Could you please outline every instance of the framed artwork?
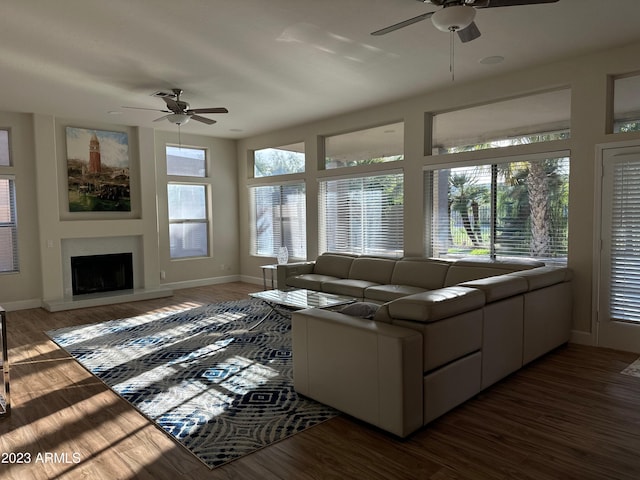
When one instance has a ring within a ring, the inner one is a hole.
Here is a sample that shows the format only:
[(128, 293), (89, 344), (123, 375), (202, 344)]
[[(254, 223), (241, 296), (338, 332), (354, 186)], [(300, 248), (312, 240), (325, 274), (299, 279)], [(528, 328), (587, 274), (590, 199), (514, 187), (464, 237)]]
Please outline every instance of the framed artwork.
[(66, 127), (66, 134), (68, 191), (69, 205), (69, 212), (124, 211), (131, 211), (128, 140), (128, 133), (71, 127)]

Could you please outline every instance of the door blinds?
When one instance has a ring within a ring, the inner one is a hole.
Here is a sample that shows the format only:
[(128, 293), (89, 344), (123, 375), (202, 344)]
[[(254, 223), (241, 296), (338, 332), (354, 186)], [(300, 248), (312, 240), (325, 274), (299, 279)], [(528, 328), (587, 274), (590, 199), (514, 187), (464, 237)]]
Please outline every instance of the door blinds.
[(610, 250), (610, 312), (612, 320), (618, 320), (640, 322), (640, 160), (620, 162), (613, 165), (612, 176), (611, 207)]

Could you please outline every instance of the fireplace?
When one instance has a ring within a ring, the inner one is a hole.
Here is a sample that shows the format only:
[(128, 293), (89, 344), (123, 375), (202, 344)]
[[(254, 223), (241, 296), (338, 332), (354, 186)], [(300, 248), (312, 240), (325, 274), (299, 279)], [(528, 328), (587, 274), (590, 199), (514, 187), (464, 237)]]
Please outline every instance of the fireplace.
[(81, 256), (70, 257), (71, 263), (72, 291), (73, 296), (94, 293), (133, 289), (133, 253), (117, 253), (112, 254)]

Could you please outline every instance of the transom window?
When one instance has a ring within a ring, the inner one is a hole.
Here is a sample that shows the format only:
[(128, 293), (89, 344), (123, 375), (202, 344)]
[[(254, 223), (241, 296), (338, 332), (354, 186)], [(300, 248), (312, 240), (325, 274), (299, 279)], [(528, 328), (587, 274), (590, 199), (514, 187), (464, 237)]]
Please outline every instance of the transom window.
[(433, 116), (433, 155), (446, 154), (506, 147), (518, 145), (566, 139), (570, 137), (571, 89), (561, 89), (448, 112), (438, 113)]
[(389, 162), (403, 160), (404, 156), (404, 122), (397, 123), (326, 137), (325, 141), (325, 168), (329, 169)]
[(614, 77), (613, 119), (613, 133), (622, 133), (640, 131), (640, 75), (637, 74), (633, 75), (629, 75)]
[(262, 149), (254, 151), (254, 177), (256, 178), (290, 174), (305, 172), (305, 153), (304, 143), (300, 142), (294, 144), (271, 148)]

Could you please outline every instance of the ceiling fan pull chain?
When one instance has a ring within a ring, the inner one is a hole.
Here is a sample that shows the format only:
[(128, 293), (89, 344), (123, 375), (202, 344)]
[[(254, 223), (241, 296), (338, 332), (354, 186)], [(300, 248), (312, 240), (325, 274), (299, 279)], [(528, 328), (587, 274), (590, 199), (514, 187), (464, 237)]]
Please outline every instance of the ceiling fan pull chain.
[(450, 64), (451, 80), (453, 83), (455, 78), (454, 69), (454, 44), (455, 46), (454, 37), (454, 33), (455, 33), (454, 29), (450, 29)]

